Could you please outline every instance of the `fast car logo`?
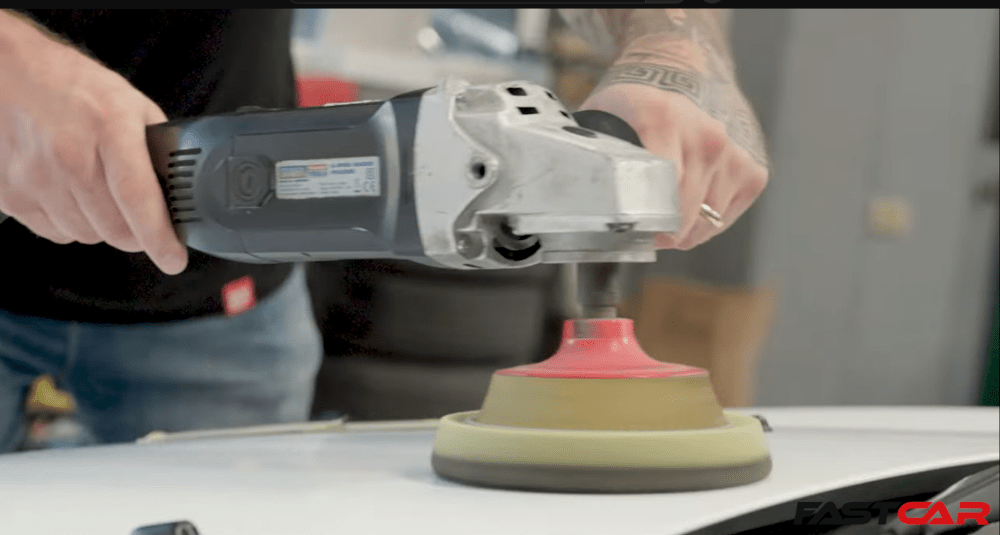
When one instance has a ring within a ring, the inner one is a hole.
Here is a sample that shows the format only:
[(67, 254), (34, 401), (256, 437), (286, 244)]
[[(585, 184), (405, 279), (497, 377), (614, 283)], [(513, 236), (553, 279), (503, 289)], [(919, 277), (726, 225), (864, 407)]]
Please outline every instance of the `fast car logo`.
[(885, 524), (892, 515), (905, 525), (988, 525), (987, 517), (991, 510), (988, 502), (960, 502), (960, 506), (953, 516), (943, 502), (847, 502), (841, 508), (832, 502), (798, 502), (794, 521), (794, 525), (852, 525), (865, 524), (877, 517), (878, 524)]

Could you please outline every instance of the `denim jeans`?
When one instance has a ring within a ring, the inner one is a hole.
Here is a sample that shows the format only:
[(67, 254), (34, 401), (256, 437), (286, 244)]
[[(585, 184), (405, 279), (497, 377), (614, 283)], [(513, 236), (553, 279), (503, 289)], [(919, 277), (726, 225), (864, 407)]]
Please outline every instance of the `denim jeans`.
[(232, 317), (214, 316), (164, 323), (114, 325), (59, 321), (17, 315), (0, 310), (0, 453), (14, 450), (23, 438), (23, 403), (29, 385), (38, 374), (51, 373), (61, 388), (75, 395), (78, 420), (99, 443), (129, 442), (153, 430), (174, 431), (304, 421), (308, 419), (316, 376), (322, 356), (322, 341), (314, 319), (303, 268), (299, 265), (283, 286), (248, 311)]

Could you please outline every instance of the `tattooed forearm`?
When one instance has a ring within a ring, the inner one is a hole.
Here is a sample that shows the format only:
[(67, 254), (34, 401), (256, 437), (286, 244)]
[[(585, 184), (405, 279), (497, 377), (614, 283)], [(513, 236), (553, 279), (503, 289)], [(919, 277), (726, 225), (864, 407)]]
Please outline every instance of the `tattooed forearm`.
[(617, 58), (594, 91), (614, 84), (639, 84), (684, 95), (715, 119), (725, 124), (730, 138), (745, 149), (760, 164), (767, 166), (764, 138), (754, 113), (737, 85), (728, 39), (728, 10), (699, 9), (611, 9), (598, 11), (616, 42)]
[[(633, 49), (639, 42), (646, 43), (646, 48), (655, 49), (671, 56), (685, 56), (694, 53), (701, 55), (707, 53), (727, 64), (731, 63), (727, 36), (728, 30), (728, 10), (710, 9), (609, 9), (598, 11), (614, 39), (619, 53)], [(699, 50), (694, 50), (691, 44)]]
[(757, 163), (765, 167), (770, 167), (767, 152), (765, 138), (755, 115), (748, 106), (733, 108), (730, 120), (724, 121), (727, 126), (727, 132), (733, 142), (744, 148)]
[(595, 92), (609, 85), (625, 83), (641, 84), (663, 90), (677, 92), (687, 96), (702, 108), (704, 101), (704, 78), (695, 72), (651, 64), (625, 64), (612, 67), (607, 71), (599, 84), (594, 90)]
[(727, 133), (732, 141), (746, 150), (755, 161), (764, 166), (768, 165), (763, 133), (749, 104), (734, 85), (726, 80), (703, 74), (695, 70), (650, 63), (624, 63), (611, 67), (594, 90), (596, 92), (608, 86), (620, 84), (636, 84), (681, 94), (693, 101), (698, 107), (725, 125)]

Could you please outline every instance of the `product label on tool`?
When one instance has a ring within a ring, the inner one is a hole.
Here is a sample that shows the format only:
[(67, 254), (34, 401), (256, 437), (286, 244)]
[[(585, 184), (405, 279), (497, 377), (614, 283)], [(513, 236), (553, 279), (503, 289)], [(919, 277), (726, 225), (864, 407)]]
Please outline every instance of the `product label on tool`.
[(380, 196), (379, 157), (357, 157), (351, 158), (282, 161), (276, 164), (276, 196), (280, 199), (306, 199), (315, 198)]

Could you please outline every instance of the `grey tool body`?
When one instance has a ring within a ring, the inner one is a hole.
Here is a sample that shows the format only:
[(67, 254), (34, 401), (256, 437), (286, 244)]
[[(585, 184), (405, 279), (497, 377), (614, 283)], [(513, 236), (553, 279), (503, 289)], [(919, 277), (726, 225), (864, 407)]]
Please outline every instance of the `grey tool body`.
[(676, 231), (680, 224), (674, 165), (629, 142), (581, 126), (548, 90), (525, 81), (482, 86), (451, 79), (434, 88), (409, 93), (390, 99), (289, 110), (256, 110), (174, 121), (147, 128), (151, 156), (179, 234), (190, 247), (221, 258), (256, 263), (367, 259), (402, 259), (457, 269), (525, 267), (539, 263), (655, 262), (654, 235)]
[[(371, 258), (420, 258), (423, 250), (416, 227), (412, 172), (412, 150), (401, 150), (400, 146), (412, 146), (419, 94), (401, 96), (389, 101), (289, 110), (244, 110), (230, 114), (175, 121), (147, 128), (151, 157), (166, 194), (173, 222), (189, 247), (227, 259), (254, 263)], [(347, 167), (342, 181), (329, 172), (341, 164), (372, 163), (366, 168)], [(318, 180), (316, 176), (320, 165), (330, 180)]]

